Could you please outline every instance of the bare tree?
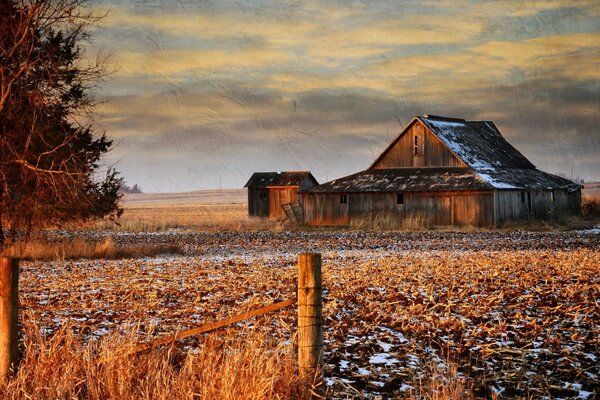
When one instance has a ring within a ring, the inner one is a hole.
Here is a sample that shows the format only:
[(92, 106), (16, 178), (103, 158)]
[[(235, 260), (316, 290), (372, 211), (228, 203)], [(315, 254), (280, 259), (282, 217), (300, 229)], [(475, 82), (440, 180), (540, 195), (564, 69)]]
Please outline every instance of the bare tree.
[(28, 236), (33, 224), (43, 226), (55, 226), (69, 220), (85, 220), (107, 216), (118, 217), (120, 210), (118, 204), (121, 180), (115, 170), (107, 169), (103, 178), (99, 177), (101, 157), (110, 149), (111, 142), (105, 135), (94, 131), (93, 118), (94, 102), (89, 89), (106, 74), (102, 60), (89, 63), (83, 61), (83, 46), (88, 38), (88, 28), (100, 18), (89, 11), (85, 0), (1, 0), (0, 5), (0, 246), (4, 244), (7, 226), (13, 238), (18, 229), (24, 229)]

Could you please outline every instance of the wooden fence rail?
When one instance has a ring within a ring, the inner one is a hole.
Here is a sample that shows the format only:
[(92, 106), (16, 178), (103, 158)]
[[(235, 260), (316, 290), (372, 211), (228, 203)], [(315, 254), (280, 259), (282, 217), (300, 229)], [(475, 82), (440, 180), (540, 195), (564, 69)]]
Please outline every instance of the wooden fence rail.
[(170, 344), (178, 340), (200, 334), (212, 331), (253, 317), (261, 315), (284, 308), (296, 303), (296, 299), (290, 299), (283, 301), (253, 310), (245, 312), (229, 318), (200, 326), (195, 328), (177, 332), (171, 335), (153, 340), (150, 342), (137, 345), (130, 354), (134, 354), (165, 344)]

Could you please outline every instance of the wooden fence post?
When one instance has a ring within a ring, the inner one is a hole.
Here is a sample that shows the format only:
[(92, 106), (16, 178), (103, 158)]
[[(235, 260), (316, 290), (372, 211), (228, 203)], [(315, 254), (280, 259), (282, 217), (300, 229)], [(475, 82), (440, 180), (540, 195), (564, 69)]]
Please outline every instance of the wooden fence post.
[(323, 355), (323, 329), (322, 306), (321, 266), (322, 262), (321, 255), (314, 253), (299, 254), (298, 261), (298, 369), (302, 400), (320, 396), (324, 393), (322, 369)]
[(0, 260), (0, 381), (5, 381), (9, 378), (12, 371), (16, 368), (18, 353), (18, 290), (19, 270), (18, 259), (14, 258), (2, 257)]

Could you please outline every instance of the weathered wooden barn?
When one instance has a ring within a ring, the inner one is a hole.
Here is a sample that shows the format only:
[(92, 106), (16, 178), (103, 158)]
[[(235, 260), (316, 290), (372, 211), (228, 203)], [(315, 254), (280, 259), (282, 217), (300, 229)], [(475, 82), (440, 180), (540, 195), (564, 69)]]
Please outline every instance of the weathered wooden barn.
[(316, 186), (301, 191), (304, 222), (311, 225), (348, 225), (356, 221), (372, 220), (382, 214), (399, 226), (410, 218), (419, 218), (426, 226), (467, 225), (488, 227), (500, 225), (508, 221), (532, 218), (543, 220), (562, 220), (565, 216), (580, 214), (581, 186), (561, 177), (540, 171), (506, 140), (491, 121), (467, 121), (460, 119), (427, 115), (416, 117), (366, 170)]
[(284, 205), (301, 201), (298, 195), (298, 191), (318, 185), (317, 181), (309, 171), (287, 171), (285, 172), (255, 172), (251, 177), (244, 187), (248, 189), (248, 210), (249, 216), (254, 217), (277, 219), (283, 219), (285, 215), (283, 208)]

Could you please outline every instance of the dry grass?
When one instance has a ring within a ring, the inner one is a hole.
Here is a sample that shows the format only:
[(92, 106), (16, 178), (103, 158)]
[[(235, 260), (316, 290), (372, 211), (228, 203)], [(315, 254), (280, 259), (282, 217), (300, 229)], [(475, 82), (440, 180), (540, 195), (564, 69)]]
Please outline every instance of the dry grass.
[(296, 383), (293, 352), (289, 345), (275, 342), (263, 333), (246, 331), (243, 339), (240, 335), (222, 338), (217, 334), (205, 337), (201, 341), (196, 351), (183, 353), (175, 348), (156, 350), (139, 355), (127, 355), (135, 345), (134, 330), (125, 335), (113, 334), (99, 341), (82, 342), (80, 338), (75, 336), (67, 324), (51, 337), (45, 337), (38, 326), (29, 320), (25, 325), (24, 357), (17, 374), (4, 386), (0, 387), (0, 397), (4, 399), (99, 399), (217, 399), (232, 400), (255, 399), (288, 399), (296, 397)]
[(104, 230), (134, 232), (154, 232), (175, 229), (185, 229), (195, 231), (277, 230), (282, 228), (281, 224), (276, 221), (248, 217), (246, 204), (213, 204), (211, 205), (165, 206), (131, 207), (125, 206), (123, 215), (117, 223), (105, 221), (84, 227), (99, 230)]
[(586, 219), (591, 220), (600, 221), (600, 193), (595, 195), (586, 195), (582, 196), (582, 208), (581, 206), (582, 216)]
[[(471, 400), (477, 398), (473, 392), (473, 383), (459, 373), (456, 362), (449, 362), (441, 366), (436, 363), (431, 363), (428, 367), (428, 371), (426, 379), (422, 380), (419, 385), (411, 394), (411, 398), (425, 400)], [(490, 397), (495, 400), (495, 394)]]
[(404, 217), (400, 217), (398, 213), (394, 212), (380, 212), (382, 213), (371, 214), (367, 214), (361, 217), (355, 217), (351, 219), (350, 226), (352, 229), (363, 230), (382, 231), (393, 230), (416, 231), (421, 231), (426, 229), (430, 223), (422, 212), (413, 213)]
[(44, 239), (36, 239), (28, 243), (20, 242), (7, 245), (0, 255), (1, 256), (16, 257), (28, 260), (70, 260), (86, 258), (89, 259), (108, 259), (131, 258), (146, 256), (155, 256), (161, 254), (182, 254), (183, 250), (178, 244), (139, 244), (122, 247), (117, 246), (111, 238), (107, 238), (99, 242), (93, 241), (87, 241), (83, 239), (67, 239), (59, 241), (52, 241)]

